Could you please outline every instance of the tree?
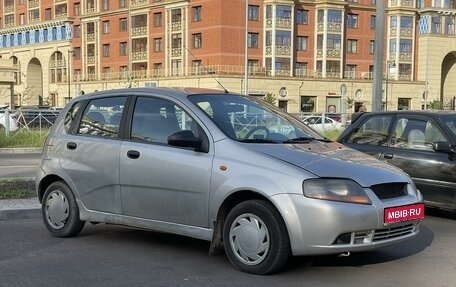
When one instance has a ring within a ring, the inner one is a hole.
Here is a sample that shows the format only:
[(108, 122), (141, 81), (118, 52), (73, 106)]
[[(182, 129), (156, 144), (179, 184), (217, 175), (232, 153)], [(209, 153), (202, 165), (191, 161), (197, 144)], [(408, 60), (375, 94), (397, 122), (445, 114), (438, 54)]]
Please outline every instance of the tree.
[(264, 98), (264, 101), (273, 105), (275, 105), (277, 98), (275, 95), (271, 93), (267, 93)]
[(434, 100), (428, 104), (428, 108), (432, 110), (443, 110), (443, 102), (442, 102), (438, 100)]

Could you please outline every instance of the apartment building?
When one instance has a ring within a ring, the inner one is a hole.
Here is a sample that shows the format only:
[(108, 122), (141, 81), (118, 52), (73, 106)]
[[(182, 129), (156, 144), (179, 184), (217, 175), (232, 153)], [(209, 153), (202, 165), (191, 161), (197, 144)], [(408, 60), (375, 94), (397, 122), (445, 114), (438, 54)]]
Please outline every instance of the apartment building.
[[(7, 102), (14, 106), (37, 105), (61, 106), (82, 92), (133, 86), (189, 86), (213, 88), (225, 88), (230, 91), (262, 96), (269, 94), (277, 96), (277, 105), (293, 113), (304, 112), (329, 112), (356, 111), (360, 105), (371, 109), (375, 49), (384, 49), (382, 95), (383, 109), (420, 109), (436, 101), (442, 102), (447, 109), (454, 109), (456, 90), (456, 38), (455, 25), (456, 3), (452, 0), (385, 0), (385, 24), (376, 28), (376, 0), (114, 0), (4, 0), (0, 6), (0, 57), (11, 60), (16, 68), (14, 94), (1, 98), (0, 103)], [(384, 30), (384, 44), (381, 48), (375, 42), (375, 33), (379, 28)]]

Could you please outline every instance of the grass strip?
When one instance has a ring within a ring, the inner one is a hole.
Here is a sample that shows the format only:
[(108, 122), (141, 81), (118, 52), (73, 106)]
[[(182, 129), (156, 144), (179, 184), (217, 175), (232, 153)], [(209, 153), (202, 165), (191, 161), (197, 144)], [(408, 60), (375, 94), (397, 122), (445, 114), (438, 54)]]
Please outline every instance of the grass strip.
[(18, 179), (2, 179), (0, 182), (0, 199), (22, 199), (31, 198), (36, 196), (35, 185), (35, 181)]

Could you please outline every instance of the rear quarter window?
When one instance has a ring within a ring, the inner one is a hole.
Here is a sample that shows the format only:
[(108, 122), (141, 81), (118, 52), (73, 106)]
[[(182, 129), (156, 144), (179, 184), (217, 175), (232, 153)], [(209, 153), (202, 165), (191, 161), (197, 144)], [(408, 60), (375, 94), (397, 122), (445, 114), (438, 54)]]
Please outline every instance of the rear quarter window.
[(71, 128), (76, 118), (76, 116), (82, 105), (81, 102), (75, 102), (68, 111), (64, 119), (64, 128), (66, 133), (70, 133)]

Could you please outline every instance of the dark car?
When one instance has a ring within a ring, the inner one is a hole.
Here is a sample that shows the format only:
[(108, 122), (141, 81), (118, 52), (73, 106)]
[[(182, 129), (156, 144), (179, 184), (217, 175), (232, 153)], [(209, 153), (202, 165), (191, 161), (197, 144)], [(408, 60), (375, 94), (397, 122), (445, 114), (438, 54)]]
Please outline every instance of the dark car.
[(410, 175), (423, 195), (426, 205), (456, 211), (456, 111), (389, 111), (357, 114), (353, 115), (352, 124), (345, 129), (336, 141), (352, 148), (362, 151), (401, 168)]

